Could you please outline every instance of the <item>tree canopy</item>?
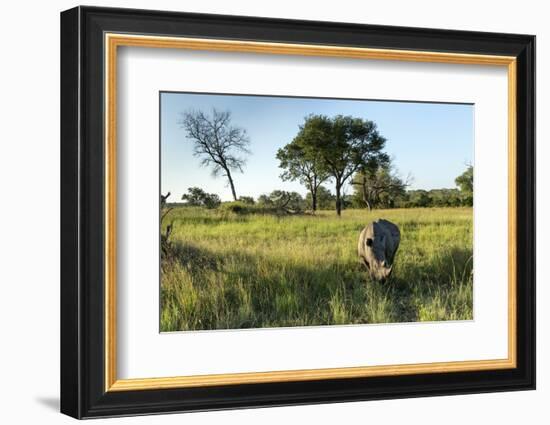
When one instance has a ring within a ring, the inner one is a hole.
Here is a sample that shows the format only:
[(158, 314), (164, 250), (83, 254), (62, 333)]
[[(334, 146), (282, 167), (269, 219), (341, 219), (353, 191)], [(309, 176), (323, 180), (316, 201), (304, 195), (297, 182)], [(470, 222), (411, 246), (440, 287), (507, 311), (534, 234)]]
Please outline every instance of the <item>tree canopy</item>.
[(287, 180), (298, 181), (308, 189), (311, 202), (311, 208), (314, 213), (317, 209), (317, 193), (321, 184), (330, 177), (323, 163), (322, 158), (316, 151), (303, 144), (305, 138), (296, 137), (292, 142), (279, 149), (276, 156), (280, 163), (279, 167), (285, 170), (281, 175), (282, 180)]
[(458, 186), (463, 193), (468, 194), (473, 194), (473, 165), (468, 165), (467, 169), (459, 176), (455, 180), (456, 185)]
[(468, 165), (468, 166), (464, 173), (463, 173), (455, 179), (455, 183), (459, 188), (462, 195), (462, 198), (466, 200), (465, 205), (473, 205), (473, 194), (474, 188), (473, 184), (474, 174), (473, 165)]
[(332, 118), (322, 115), (309, 115), (305, 120), (293, 142), (299, 145), (303, 151), (306, 158), (319, 158), (319, 170), (329, 175), (335, 186), (335, 201), (337, 214), (341, 215), (342, 203), (342, 189), (347, 180), (356, 172), (361, 169), (371, 169), (389, 161), (389, 157), (383, 151), (386, 139), (380, 135), (374, 122), (360, 118), (349, 116), (338, 115)]

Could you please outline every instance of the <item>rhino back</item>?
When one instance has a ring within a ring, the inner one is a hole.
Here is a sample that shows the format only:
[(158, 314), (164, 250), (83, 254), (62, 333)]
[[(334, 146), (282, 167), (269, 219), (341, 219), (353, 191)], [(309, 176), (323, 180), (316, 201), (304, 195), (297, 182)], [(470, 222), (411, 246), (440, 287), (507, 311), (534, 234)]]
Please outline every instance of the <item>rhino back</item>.
[(400, 242), (400, 232), (398, 227), (393, 223), (384, 219), (380, 219), (376, 222), (384, 234), (385, 238), (385, 250), (386, 256), (392, 263), (395, 254), (399, 246)]

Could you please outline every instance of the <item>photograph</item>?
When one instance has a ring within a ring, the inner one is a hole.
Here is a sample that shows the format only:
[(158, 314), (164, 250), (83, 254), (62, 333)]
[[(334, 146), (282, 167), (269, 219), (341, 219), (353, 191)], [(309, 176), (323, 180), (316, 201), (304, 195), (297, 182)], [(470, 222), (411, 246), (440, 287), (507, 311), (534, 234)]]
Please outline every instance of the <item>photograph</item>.
[(336, 325), (353, 325), (473, 320), (474, 104), (438, 103), (390, 100), (348, 99), (160, 91), (160, 332)]

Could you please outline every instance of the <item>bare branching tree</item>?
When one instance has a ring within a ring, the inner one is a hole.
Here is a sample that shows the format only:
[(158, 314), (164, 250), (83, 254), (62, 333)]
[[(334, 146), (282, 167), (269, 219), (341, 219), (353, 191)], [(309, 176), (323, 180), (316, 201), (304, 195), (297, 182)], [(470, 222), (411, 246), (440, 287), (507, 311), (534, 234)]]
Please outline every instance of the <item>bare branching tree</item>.
[(386, 165), (377, 167), (373, 169), (365, 168), (357, 172), (351, 184), (359, 187), (362, 195), (362, 199), (369, 211), (374, 207), (381, 203), (381, 198), (383, 194), (390, 198), (395, 198), (404, 195), (407, 187), (411, 186), (413, 179), (410, 173), (403, 181), (390, 163)]
[(227, 178), (234, 200), (238, 200), (232, 174), (235, 170), (242, 172), (246, 160), (237, 154), (250, 154), (248, 147), (250, 142), (245, 129), (231, 125), (231, 113), (227, 111), (219, 111), (213, 108), (211, 116), (201, 111), (192, 110), (184, 113), (179, 123), (186, 131), (188, 138), (194, 140), (194, 155), (202, 159), (201, 164), (208, 167), (212, 167), (212, 175), (217, 176), (222, 175)]
[[(163, 255), (167, 256), (170, 254), (171, 246), (170, 238), (173, 228), (173, 222), (166, 226), (164, 234), (161, 231), (161, 250)], [(167, 200), (171, 193), (169, 192), (165, 195), (160, 194), (160, 212), (161, 214), (160, 221), (161, 228), (166, 217), (173, 209), (173, 207), (168, 206)]]

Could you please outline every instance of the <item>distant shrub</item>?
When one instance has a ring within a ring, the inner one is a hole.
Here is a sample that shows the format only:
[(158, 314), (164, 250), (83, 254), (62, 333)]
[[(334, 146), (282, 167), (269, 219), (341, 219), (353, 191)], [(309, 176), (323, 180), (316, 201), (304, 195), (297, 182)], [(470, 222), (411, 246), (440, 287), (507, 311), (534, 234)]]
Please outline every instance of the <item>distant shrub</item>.
[(303, 212), (305, 208), (305, 201), (297, 192), (273, 191), (270, 195), (259, 195), (257, 203), (251, 203), (248, 197), (241, 198), (237, 201), (222, 203), (218, 210), (223, 213), (232, 213), (241, 215), (254, 214), (267, 214), (276, 215), (299, 214)]
[(208, 209), (214, 209), (218, 207), (221, 202), (219, 196), (216, 194), (207, 193), (200, 188), (196, 187), (188, 188), (188, 193), (183, 195), (181, 199), (184, 201), (187, 206), (199, 206), (204, 207)]
[(243, 215), (246, 214), (253, 214), (258, 212), (262, 212), (262, 208), (240, 201), (234, 201), (232, 202), (228, 202), (222, 203), (219, 209), (221, 212), (225, 212)]
[(255, 203), (254, 198), (250, 196), (242, 196), (237, 200), (245, 204), (250, 205), (254, 205)]
[(306, 207), (306, 202), (298, 192), (289, 192), (281, 190), (275, 190), (268, 194), (259, 195), (257, 204), (265, 209), (272, 210), (281, 213), (301, 213)]

